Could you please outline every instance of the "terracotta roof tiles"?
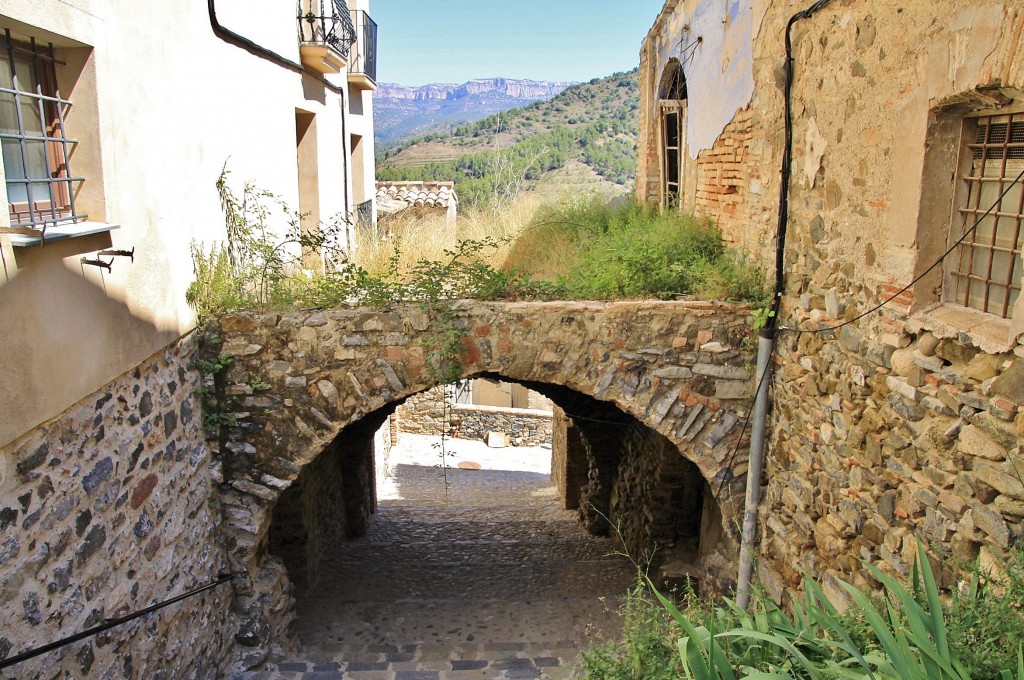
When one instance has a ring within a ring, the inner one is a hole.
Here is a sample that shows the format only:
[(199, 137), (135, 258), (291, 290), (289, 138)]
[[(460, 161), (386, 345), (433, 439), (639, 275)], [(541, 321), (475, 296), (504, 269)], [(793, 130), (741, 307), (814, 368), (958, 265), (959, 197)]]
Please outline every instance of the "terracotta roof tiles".
[(411, 206), (425, 206), (444, 210), (457, 203), (457, 199), (452, 182), (439, 182), (405, 181), (400, 182), (380, 181), (376, 183), (376, 198), (378, 210), (383, 213), (394, 213)]

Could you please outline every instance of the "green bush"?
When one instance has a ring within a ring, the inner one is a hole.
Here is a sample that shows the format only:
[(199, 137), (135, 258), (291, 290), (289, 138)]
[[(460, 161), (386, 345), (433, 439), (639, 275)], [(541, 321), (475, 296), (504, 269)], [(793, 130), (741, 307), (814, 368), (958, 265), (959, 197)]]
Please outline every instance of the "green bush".
[[(630, 204), (613, 208), (599, 198), (577, 199), (539, 210), (537, 219), (519, 235), (504, 266), (496, 268), (494, 254), (506, 241), (488, 237), (462, 240), (435, 256), (406, 261), (398, 247), (385, 265), (372, 269), (346, 260), (340, 249), (342, 221), (308, 230), (300, 229), (300, 219), (274, 195), (247, 184), (239, 198), (226, 185), (226, 171), (218, 182), (227, 228), (228, 242), (205, 249), (193, 243), (193, 258), (196, 277), (186, 294), (200, 319), (240, 309), (280, 309), (294, 306), (325, 307), (341, 304), (379, 306), (394, 302), (435, 303), (463, 298), (485, 300), (662, 298), (693, 296), (760, 302), (764, 299), (764, 273), (724, 246), (719, 231), (710, 222)], [(304, 266), (303, 255), (322, 255), (332, 264), (318, 272)]]
[(650, 595), (645, 582), (641, 576), (626, 596), (620, 613), (623, 618), (623, 630), (621, 640), (607, 640), (593, 645), (581, 654), (581, 665), (586, 677), (607, 680), (674, 680), (682, 675), (682, 666), (674, 642), (682, 633), (681, 629), (658, 602)]
[[(798, 678), (823, 679), (848, 678), (965, 680), (973, 679), (1024, 680), (1023, 614), (1020, 607), (1021, 591), (1012, 589), (1024, 578), (1019, 555), (1003, 580), (994, 581), (991, 593), (977, 586), (983, 580), (980, 576), (944, 607), (925, 550), (920, 544), (909, 587), (868, 564), (868, 568), (883, 588), (883, 596), (875, 601), (849, 584), (841, 583), (853, 602), (846, 614), (841, 616), (812, 578), (806, 577), (803, 597), (793, 602), (789, 615), (762, 594), (755, 594), (747, 611), (728, 599), (718, 607), (703, 608), (691, 597), (681, 607), (659, 592), (645, 579), (649, 590), (671, 618), (671, 624), (656, 615), (626, 617), (622, 641), (617, 645), (602, 643), (583, 654), (588, 678), (662, 678), (668, 665), (649, 672), (629, 662), (645, 649), (662, 650), (664, 644), (674, 643), (680, 668), (676, 677), (710, 680), (746, 678)], [(630, 675), (619, 672), (628, 666), (636, 671)], [(662, 646), (652, 640), (660, 635)], [(634, 640), (646, 641), (641, 648)], [(638, 599), (634, 591), (629, 602)]]
[(565, 290), (568, 296), (577, 299), (654, 298), (668, 299), (686, 296), (695, 296), (762, 303), (766, 296), (764, 272), (724, 246), (720, 232), (710, 221), (635, 204), (611, 208), (599, 197), (569, 200), (541, 211), (531, 227), (521, 235), (505, 265), (509, 269), (527, 271), (532, 277), (552, 280)]

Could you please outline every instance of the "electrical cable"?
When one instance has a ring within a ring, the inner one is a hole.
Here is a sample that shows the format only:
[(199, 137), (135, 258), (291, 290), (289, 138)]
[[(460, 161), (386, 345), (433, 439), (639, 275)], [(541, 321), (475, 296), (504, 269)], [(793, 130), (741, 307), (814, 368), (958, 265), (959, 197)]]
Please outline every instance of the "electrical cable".
[(919, 275), (901, 289), (870, 309), (844, 322), (837, 325), (815, 330), (803, 330), (786, 327), (779, 327), (778, 331), (796, 334), (817, 334), (835, 331), (862, 319), (880, 310), (902, 294), (906, 292), (943, 262), (964, 240), (976, 230), (980, 223), (1001, 205), (1003, 200), (1010, 190), (1024, 178), (1024, 169), (1018, 175), (1002, 192), (984, 214), (977, 218), (972, 226), (944, 252), (941, 256)]
[[(729, 481), (733, 478), (732, 469), (733, 463), (740, 448), (754, 408), (752, 404), (747, 410), (741, 428), (740, 433), (724, 467), (723, 472), (723, 476), (715, 493), (714, 498), (718, 500), (725, 485)], [(765, 381), (772, 372), (770, 365), (761, 377), (757, 384), (754, 394), (757, 395), (760, 391)], [(724, 474), (727, 470), (728, 476)]]
[[(788, 220), (789, 187), (792, 171), (792, 153), (793, 135), (792, 112), (793, 61), (791, 30), (798, 21), (809, 17), (829, 4), (832, 0), (818, 0), (809, 7), (791, 16), (785, 29), (785, 79), (783, 91), (784, 103), (784, 144), (780, 170), (780, 190), (776, 244), (775, 283), (769, 308), (770, 312), (760, 333), (761, 337), (774, 340), (783, 295), (785, 291), (785, 249)], [(764, 380), (772, 373), (772, 359), (776, 351), (776, 344), (773, 340), (765, 371), (755, 389), (755, 401), (747, 410), (740, 433), (725, 469), (730, 472), (746, 431)], [(715, 496), (717, 500), (726, 481), (724, 476)]]
[(574, 420), (578, 419), (595, 423), (612, 425), (623, 426), (628, 426), (632, 424), (628, 421), (614, 421), (602, 420), (569, 413), (563, 410), (564, 414)]

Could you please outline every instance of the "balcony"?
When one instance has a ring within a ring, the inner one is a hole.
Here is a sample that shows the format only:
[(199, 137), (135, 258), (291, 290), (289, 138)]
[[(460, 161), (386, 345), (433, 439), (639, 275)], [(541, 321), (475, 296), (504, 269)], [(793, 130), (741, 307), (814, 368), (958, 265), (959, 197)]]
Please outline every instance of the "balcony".
[(354, 26), (356, 38), (355, 49), (349, 69), (349, 82), (362, 89), (376, 90), (377, 25), (364, 10), (352, 10), (351, 19)]
[(341, 72), (349, 62), (351, 47), (356, 39), (355, 29), (345, 0), (298, 0), (298, 29), (300, 48), (300, 59), (305, 66), (323, 74)]

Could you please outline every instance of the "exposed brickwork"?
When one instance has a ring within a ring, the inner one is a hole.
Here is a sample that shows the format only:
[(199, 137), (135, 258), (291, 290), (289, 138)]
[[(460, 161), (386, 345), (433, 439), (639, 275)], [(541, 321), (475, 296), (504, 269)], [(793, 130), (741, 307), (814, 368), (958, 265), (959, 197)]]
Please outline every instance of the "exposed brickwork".
[(697, 172), (696, 203), (692, 210), (700, 214), (714, 215), (727, 241), (739, 241), (748, 226), (746, 210), (748, 187), (751, 181), (760, 181), (760, 155), (753, 150), (751, 143), (754, 135), (751, 109), (739, 111), (716, 142), (714, 148), (700, 153), (696, 162)]
[[(772, 396), (774, 404), (758, 567), (762, 584), (778, 598), (800, 586), (802, 568), (818, 576), (832, 598), (844, 600), (837, 577), (870, 589), (878, 585), (861, 562), (866, 560), (891, 573), (906, 574), (918, 539), (927, 544), (945, 586), (953, 584), (957, 565), (980, 556), (983, 565), (997, 567), (1024, 533), (1024, 489), (1016, 483), (1024, 421), (1021, 415), (1024, 348), (1002, 322), (927, 307), (941, 299), (941, 268), (904, 293), (902, 288), (939, 258), (948, 245), (961, 115), (1010, 102), (1024, 86), (1019, 46), (1024, 14), (1014, 3), (910, 2), (895, 6), (854, 0), (830, 4), (794, 29), (793, 150), (782, 326), (810, 330), (841, 324), (895, 295), (885, 308), (830, 334), (780, 334)], [(696, 162), (696, 208), (721, 224), (726, 237), (770, 265), (768, 246), (775, 235), (784, 124), (781, 92), (785, 26), (796, 9), (791, 2), (773, 0), (756, 8), (748, 41), (729, 50), (752, 49), (754, 90), (747, 104)], [(639, 81), (649, 85), (664, 70), (698, 6), (668, 3), (644, 45)], [(654, 146), (641, 144), (637, 196), (652, 200)], [(654, 140), (657, 121), (652, 97), (642, 97), (641, 140)], [(693, 111), (707, 94), (689, 82), (688, 105)]]

